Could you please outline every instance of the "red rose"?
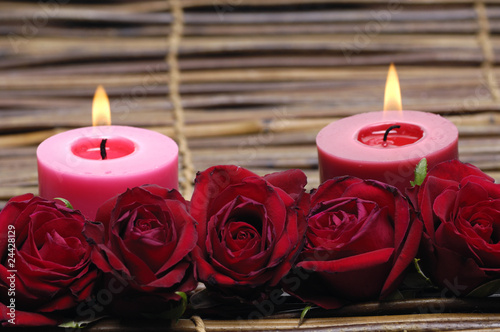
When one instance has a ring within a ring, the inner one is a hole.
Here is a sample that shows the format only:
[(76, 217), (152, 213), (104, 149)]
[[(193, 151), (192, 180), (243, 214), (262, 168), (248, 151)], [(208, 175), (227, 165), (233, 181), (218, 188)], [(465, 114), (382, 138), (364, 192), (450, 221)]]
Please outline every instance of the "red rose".
[[(194, 220), (187, 211), (187, 203), (176, 190), (169, 190), (155, 186), (146, 186), (131, 189), (107, 202), (99, 208), (96, 217), (99, 223), (87, 224), (84, 233), (93, 244), (92, 260), (105, 274), (106, 279), (105, 286), (109, 291), (103, 298), (96, 310), (109, 303), (113, 311), (121, 315), (132, 316), (147, 314), (161, 314), (168, 311), (173, 303), (177, 303), (181, 297), (175, 293), (192, 291), (197, 285), (194, 275), (190, 254), (196, 244), (197, 236)], [(99, 303), (99, 293), (95, 299)], [(87, 312), (84, 307), (81, 312)]]
[(285, 289), (305, 301), (314, 303), (324, 308), (331, 309), (337, 308), (347, 302), (383, 298), (395, 290), (403, 276), (403, 272), (416, 255), (421, 237), (422, 225), (420, 221), (414, 219), (409, 204), (396, 188), (376, 181), (359, 179), (352, 177), (341, 177), (324, 182), (311, 197), (311, 209), (308, 215), (308, 225), (306, 245), (297, 262), (294, 273), (284, 279)]
[(302, 247), (306, 225), (304, 214), (301, 208), (307, 205), (308, 197), (304, 192), (306, 178), (303, 172), (295, 170), (272, 174), (263, 178), (243, 168), (235, 166), (215, 166), (197, 174), (191, 205), (191, 213), (198, 222), (199, 239), (197, 247), (194, 251), (197, 278), (206, 285), (208, 289), (215, 290), (221, 295), (231, 297), (235, 296), (247, 301), (261, 299), (269, 295), (269, 290), (275, 287), (283, 276), (287, 274)]
[(500, 184), (494, 184), (494, 180), (474, 166), (454, 160), (442, 163), (434, 167), (428, 174), (426, 178), (413, 197), (424, 224), (424, 233), (422, 247), (422, 263), (426, 271), (437, 284), (450, 290), (456, 295), (465, 295), (478, 286), (490, 280), (500, 278)]
[[(55, 315), (73, 308), (90, 295), (98, 272), (90, 263), (90, 247), (82, 233), (85, 220), (81, 212), (71, 210), (62, 205), (32, 195), (26, 194), (11, 199), (0, 213), (0, 256), (1, 260), (0, 271), (0, 320), (4, 326), (15, 321), (15, 326), (24, 325), (54, 325), (58, 323)], [(11, 310), (13, 304), (16, 310)]]

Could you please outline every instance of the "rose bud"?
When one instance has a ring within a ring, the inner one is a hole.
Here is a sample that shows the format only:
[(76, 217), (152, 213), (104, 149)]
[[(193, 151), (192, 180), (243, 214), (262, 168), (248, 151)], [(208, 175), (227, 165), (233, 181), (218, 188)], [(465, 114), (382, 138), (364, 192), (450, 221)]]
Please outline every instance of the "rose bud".
[(197, 246), (193, 252), (195, 261), (197, 278), (206, 285), (207, 289), (228, 299), (232, 298), (242, 302), (259, 301), (269, 296), (270, 291), (276, 288), (282, 277), (287, 274), (302, 247), (306, 225), (304, 211), (299, 207), (306, 207), (308, 203), (308, 195), (304, 194), (306, 181), (305, 174), (297, 169), (273, 174), (263, 178), (243, 168), (235, 166), (214, 166), (198, 174), (195, 181), (195, 187), (191, 203), (191, 213), (198, 223), (199, 240)]
[(0, 255), (1, 259), (0, 272), (0, 321), (2, 325), (17, 326), (30, 326), (55, 325), (60, 322), (63, 314), (74, 315), (73, 308), (91, 294), (98, 272), (90, 263), (91, 249), (82, 233), (85, 221), (82, 213), (67, 208), (60, 202), (49, 201), (28, 193), (11, 199), (0, 213)]
[(298, 259), (293, 273), (282, 280), (285, 290), (307, 302), (311, 302), (327, 309), (337, 308), (349, 302), (382, 299), (395, 291), (404, 276), (403, 272), (416, 255), (421, 237), (422, 227), (421, 222), (412, 217), (412, 211), (408, 202), (396, 188), (380, 182), (349, 177), (339, 177), (325, 182), (311, 195), (311, 208), (307, 217), (308, 225), (306, 244)]
[(464, 296), (482, 284), (500, 277), (500, 184), (495, 184), (493, 179), (472, 165), (453, 160), (436, 165), (428, 174), (421, 186), (417, 187), (412, 198), (420, 214), (424, 224), (424, 232), (421, 251), (422, 257), (421, 263), (425, 271), (437, 285), (449, 290), (456, 296)]
[(98, 209), (96, 217), (97, 223), (87, 224), (83, 233), (93, 245), (92, 260), (105, 274), (105, 283), (111, 292), (111, 298), (106, 301), (116, 315), (131, 317), (137, 316), (146, 317), (167, 315), (182, 299), (176, 292), (189, 292), (198, 285), (194, 277), (190, 253), (196, 244), (197, 236), (194, 220), (187, 211), (187, 203), (176, 190), (169, 190), (155, 186), (145, 186), (129, 189), (124, 193), (111, 199)]

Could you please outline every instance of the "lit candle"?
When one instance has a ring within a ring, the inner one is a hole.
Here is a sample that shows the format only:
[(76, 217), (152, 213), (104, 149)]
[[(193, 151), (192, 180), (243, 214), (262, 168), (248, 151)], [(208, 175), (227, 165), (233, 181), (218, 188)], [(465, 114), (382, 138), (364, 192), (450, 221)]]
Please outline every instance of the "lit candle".
[(426, 157), (429, 169), (440, 162), (458, 158), (458, 130), (451, 122), (441, 116), (429, 113), (413, 111), (401, 111), (401, 96), (395, 70), (392, 65), (387, 80), (384, 109), (389, 111), (364, 113), (345, 118), (332, 123), (321, 130), (317, 136), (316, 140), (318, 152), (320, 176), (321, 182), (337, 176), (350, 175), (366, 179), (375, 179), (397, 187), (402, 191), (409, 186), (414, 174), (414, 169), (420, 160)]
[(123, 192), (128, 188), (148, 184), (154, 184), (168, 188), (178, 188), (178, 147), (172, 139), (156, 132), (144, 129), (124, 126), (111, 126), (109, 104), (105, 91), (99, 86), (94, 99), (93, 114), (93, 126), (68, 131), (51, 137), (40, 144), (37, 150), (39, 188), (40, 196), (50, 199), (60, 197), (66, 199), (87, 217), (93, 219), (100, 205), (110, 198)]

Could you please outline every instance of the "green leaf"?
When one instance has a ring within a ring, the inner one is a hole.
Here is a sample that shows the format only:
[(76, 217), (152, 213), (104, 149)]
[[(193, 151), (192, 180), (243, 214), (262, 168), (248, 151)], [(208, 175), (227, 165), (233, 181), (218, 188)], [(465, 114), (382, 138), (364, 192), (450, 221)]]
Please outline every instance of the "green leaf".
[(414, 186), (418, 185), (419, 186), (422, 184), (427, 174), (427, 162), (426, 158), (424, 158), (420, 160), (415, 169), (415, 176), (414, 181), (410, 181), (411, 185)]
[(493, 294), (500, 290), (500, 279), (496, 279), (488, 282), (476, 288), (468, 294), (467, 293), (467, 297), (470, 297), (483, 298)]
[(186, 310), (188, 301), (186, 293), (182, 292), (174, 292), (181, 297), (181, 301), (173, 301), (170, 308), (162, 313), (156, 314), (142, 313), (141, 315), (146, 318), (153, 319), (161, 319), (173, 321), (178, 321), (178, 320)]
[(70, 322), (66, 322), (59, 325), (59, 327), (64, 328), (71, 328), (76, 329), (74, 328), (82, 329), (88, 326), (88, 322), (82, 322), (72, 321), (68, 321)]
[(72, 209), (74, 209), (72, 205), (68, 200), (63, 198), (57, 197), (58, 198), (54, 198), (63, 202), (67, 208)]
[(300, 317), (299, 323), (298, 326), (302, 325), (305, 319), (305, 317), (312, 307), (311, 305), (307, 305), (302, 311)]
[(97, 321), (102, 319), (106, 317), (107, 316), (101, 316), (91, 320), (75, 321), (70, 321), (62, 323), (58, 325), (59, 327), (66, 328), (81, 329), (85, 328), (90, 324)]
[(424, 274), (421, 268), (419, 263), (420, 259), (416, 258), (415, 257), (413, 261), (414, 265), (414, 266), (419, 276), (422, 277), (429, 286), (433, 286), (433, 284), (431, 280)]

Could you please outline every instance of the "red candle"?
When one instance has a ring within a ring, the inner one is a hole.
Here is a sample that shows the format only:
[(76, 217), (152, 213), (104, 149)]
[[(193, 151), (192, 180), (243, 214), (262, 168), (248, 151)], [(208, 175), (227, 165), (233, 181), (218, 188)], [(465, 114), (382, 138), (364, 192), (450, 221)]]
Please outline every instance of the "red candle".
[[(429, 169), (440, 162), (458, 158), (458, 130), (452, 123), (441, 116), (429, 113), (413, 111), (368, 112), (339, 120), (327, 126), (320, 131), (316, 138), (321, 182), (337, 176), (350, 175), (366, 179), (375, 179), (393, 185), (402, 190), (409, 186), (414, 174), (414, 168), (421, 159), (426, 157)], [(390, 127), (394, 128), (387, 132)]]

